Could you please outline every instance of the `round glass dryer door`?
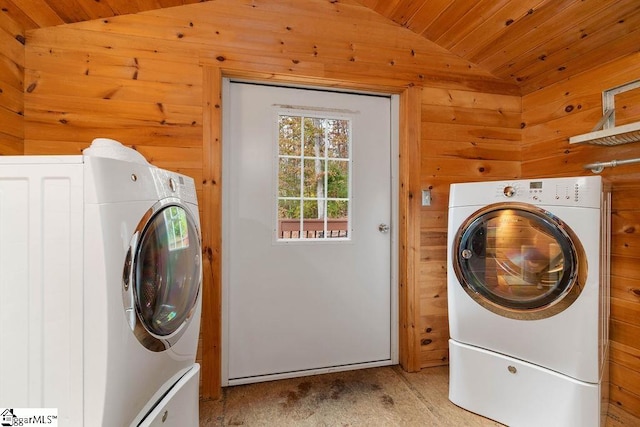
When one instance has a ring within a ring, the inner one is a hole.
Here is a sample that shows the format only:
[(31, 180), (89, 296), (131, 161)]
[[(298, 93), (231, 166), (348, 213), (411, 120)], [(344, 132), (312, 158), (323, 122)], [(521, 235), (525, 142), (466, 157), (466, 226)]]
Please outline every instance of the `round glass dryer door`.
[(453, 267), (460, 284), (474, 300), (489, 310), (506, 317), (527, 320), (546, 318), (561, 312), (573, 303), (583, 288), (586, 275), (586, 260), (581, 244), (568, 226), (548, 212), (528, 204), (510, 203), (490, 205), (476, 212), (466, 220), (457, 232), (452, 250)]
[(184, 332), (195, 310), (201, 282), (201, 250), (198, 230), (191, 214), (176, 201), (164, 201), (153, 206), (142, 219), (132, 239), (125, 263), (123, 298), (129, 324), (138, 340), (148, 349), (154, 351), (163, 351), (176, 343)]

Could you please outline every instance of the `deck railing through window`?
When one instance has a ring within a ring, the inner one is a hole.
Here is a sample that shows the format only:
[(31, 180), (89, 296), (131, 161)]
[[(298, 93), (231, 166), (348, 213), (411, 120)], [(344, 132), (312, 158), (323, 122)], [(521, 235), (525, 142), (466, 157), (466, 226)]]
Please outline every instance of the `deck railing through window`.
[(324, 224), (325, 219), (305, 219), (303, 223), (302, 235), (300, 229), (300, 219), (281, 219), (278, 223), (278, 236), (280, 239), (321, 238), (344, 238), (348, 237), (348, 220), (346, 219), (327, 219), (327, 228), (325, 236)]

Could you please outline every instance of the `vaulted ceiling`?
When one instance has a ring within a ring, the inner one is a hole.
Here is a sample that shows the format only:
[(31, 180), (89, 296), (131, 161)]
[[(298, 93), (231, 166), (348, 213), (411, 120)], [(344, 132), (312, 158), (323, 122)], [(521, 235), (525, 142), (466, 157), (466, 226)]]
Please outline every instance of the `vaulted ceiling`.
[[(497, 77), (516, 83), (525, 94), (567, 78), (599, 64), (624, 56), (640, 52), (640, 1), (634, 0), (354, 0), (357, 2), (490, 72)], [(200, 2), (204, 0), (0, 0), (0, 9), (27, 29), (32, 29)], [(340, 0), (327, 0), (335, 3)]]
[(358, 0), (364, 5), (492, 73), (496, 76), (517, 83), (525, 94), (549, 85), (602, 63), (640, 51), (640, 0), (418, 0)]

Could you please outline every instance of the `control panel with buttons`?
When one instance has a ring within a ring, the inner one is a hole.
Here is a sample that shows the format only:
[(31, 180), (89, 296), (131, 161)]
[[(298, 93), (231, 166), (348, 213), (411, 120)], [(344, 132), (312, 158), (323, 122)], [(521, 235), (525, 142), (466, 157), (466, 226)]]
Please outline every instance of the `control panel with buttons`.
[(537, 204), (580, 205), (583, 198), (588, 196), (589, 188), (584, 183), (573, 179), (542, 179), (538, 180), (522, 180), (510, 182), (496, 182), (496, 199), (508, 201), (516, 201)]
[[(568, 177), (510, 180), (470, 183), (466, 183), (461, 190), (457, 190), (449, 200), (449, 206), (457, 206), (461, 203), (469, 205), (509, 202), (528, 203), (533, 205), (544, 206), (599, 207), (601, 202), (602, 190), (601, 180), (594, 177)], [(459, 184), (451, 184), (457, 187)]]

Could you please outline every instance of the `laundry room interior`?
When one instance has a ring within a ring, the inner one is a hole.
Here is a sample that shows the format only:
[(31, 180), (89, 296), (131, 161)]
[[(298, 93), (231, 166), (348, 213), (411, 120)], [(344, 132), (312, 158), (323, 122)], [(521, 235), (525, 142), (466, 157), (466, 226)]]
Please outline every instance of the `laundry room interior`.
[[(252, 402), (232, 397), (232, 390), (251, 386), (225, 384), (225, 242), (225, 148), (226, 80), (384, 96), (397, 100), (397, 124), (392, 127), (397, 177), (392, 178), (395, 216), (391, 223), (395, 268), (391, 286), (393, 310), (390, 372), (371, 371), (374, 392), (381, 382), (389, 381), (389, 387), (409, 387), (425, 418), (413, 425), (462, 425), (458, 414), (442, 419), (455, 410), (466, 412), (446, 400), (447, 388), (438, 389), (443, 410), (433, 407), (428, 386), (420, 385), (432, 377), (446, 386), (450, 370), (450, 324), (448, 304), (449, 214), (451, 184), (496, 181), (505, 187), (528, 180), (533, 189), (541, 179), (598, 176), (610, 192), (610, 246), (607, 381), (602, 384), (607, 416), (603, 426), (640, 425), (640, 87), (640, 3), (636, 0), (538, 0), (424, 1), (404, 0), (161, 0), (132, 2), (119, 0), (0, 0), (0, 156), (78, 156), (97, 138), (110, 138), (138, 152), (153, 166), (193, 178), (200, 217), (202, 276), (201, 300), (202, 310), (197, 353), (201, 425), (253, 425), (242, 417)], [(369, 410), (376, 422), (350, 418), (349, 403), (338, 411), (341, 417), (320, 419), (311, 411), (302, 419), (282, 421), (282, 425), (410, 425), (406, 418), (381, 418), (386, 410), (402, 411), (398, 395), (377, 399), (382, 407)], [(300, 415), (290, 409), (323, 381), (292, 382), (274, 395), (275, 407), (260, 416), (273, 416), (279, 410)], [(346, 370), (345, 377), (331, 381), (325, 400), (343, 392), (357, 371)], [(269, 389), (259, 388), (245, 394), (245, 399), (262, 399)], [(488, 418), (470, 419), (467, 425), (497, 425)], [(352, 402), (361, 417), (368, 410)], [(233, 406), (238, 411), (232, 416), (222, 413)], [(289, 323), (304, 323), (304, 319), (291, 317)]]

